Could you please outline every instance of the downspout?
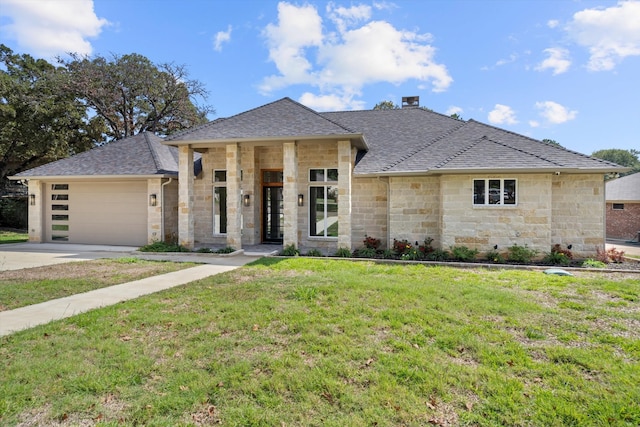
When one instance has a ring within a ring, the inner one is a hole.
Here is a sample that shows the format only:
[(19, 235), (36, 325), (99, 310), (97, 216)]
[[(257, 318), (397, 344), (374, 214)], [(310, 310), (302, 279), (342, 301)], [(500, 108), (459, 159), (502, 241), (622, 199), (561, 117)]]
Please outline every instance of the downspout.
[(390, 225), (390, 186), (388, 177), (383, 181), (380, 176), (377, 176), (377, 180), (385, 184), (386, 188), (387, 203), (386, 212), (387, 233), (386, 238), (387, 244), (387, 248), (391, 248), (391, 243), (390, 238), (391, 234)]
[(164, 192), (165, 188), (164, 187), (172, 182), (173, 178), (169, 178), (169, 180), (161, 185), (161, 196), (160, 194), (161, 199), (160, 204), (161, 202), (161, 241), (164, 242), (165, 240), (165, 213)]

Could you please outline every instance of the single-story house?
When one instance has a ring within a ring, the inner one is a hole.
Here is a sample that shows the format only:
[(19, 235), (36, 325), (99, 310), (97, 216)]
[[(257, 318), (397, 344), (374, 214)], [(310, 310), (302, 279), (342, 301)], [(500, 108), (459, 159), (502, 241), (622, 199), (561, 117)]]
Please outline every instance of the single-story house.
[(383, 246), (390, 247), (394, 239), (416, 241), (432, 238), (435, 247), (465, 246), (487, 252), (496, 245), (503, 250), (517, 243), (547, 253), (554, 244), (571, 245), (575, 254), (592, 255), (605, 241), (605, 193), (604, 174), (625, 171), (620, 166), (473, 120), (463, 121), (418, 107), (414, 98), (402, 109), (330, 112), (319, 113), (287, 98), (160, 139), (148, 132), (14, 175), (11, 179), (29, 180), (29, 241), (142, 245), (155, 240), (175, 239), (185, 247), (228, 246), (236, 248), (269, 242), (332, 253), (340, 248), (357, 249), (366, 235), (380, 239)]
[(640, 234), (640, 172), (620, 178), (610, 180), (606, 182), (606, 237), (614, 239), (634, 240), (637, 241)]

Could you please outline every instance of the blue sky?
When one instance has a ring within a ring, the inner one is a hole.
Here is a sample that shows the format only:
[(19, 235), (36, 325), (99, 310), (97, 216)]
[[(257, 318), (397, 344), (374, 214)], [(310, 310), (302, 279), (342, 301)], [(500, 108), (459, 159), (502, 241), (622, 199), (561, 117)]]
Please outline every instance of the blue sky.
[(211, 94), (206, 102), (217, 110), (210, 118), (230, 116), (287, 96), (319, 111), (369, 109), (384, 99), (400, 105), (402, 96), (420, 96), (420, 105), (444, 114), (459, 113), (464, 120), (470, 118), (539, 139), (550, 138), (570, 149), (587, 154), (604, 148), (640, 149), (640, 0), (463, 0), (285, 1), (255, 0), (0, 0), (0, 41), (14, 50), (50, 60), (69, 51), (92, 55), (140, 53), (156, 63), (171, 62), (187, 65), (192, 78), (202, 81)]

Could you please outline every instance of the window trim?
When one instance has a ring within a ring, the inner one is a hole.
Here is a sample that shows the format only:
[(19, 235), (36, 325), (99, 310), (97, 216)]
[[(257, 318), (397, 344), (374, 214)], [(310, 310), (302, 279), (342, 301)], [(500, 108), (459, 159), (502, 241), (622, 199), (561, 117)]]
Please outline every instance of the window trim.
[[(518, 206), (519, 196), (519, 187), (517, 178), (513, 178), (509, 177), (505, 178), (498, 178), (491, 177), (487, 178), (473, 178), (472, 181), (471, 201), (474, 208), (510, 208)], [(500, 203), (490, 203), (489, 195), (490, 185), (490, 181), (500, 181)], [(514, 203), (504, 204), (505, 181), (513, 181), (515, 188)], [(476, 203), (476, 195), (475, 193), (476, 181), (484, 181), (485, 187), (485, 198), (484, 203)]]
[[(324, 240), (331, 241), (336, 241), (339, 236), (328, 236), (327, 233), (329, 226), (324, 227), (324, 235), (315, 235), (311, 234), (312, 216), (312, 208), (315, 204), (311, 197), (311, 188), (314, 187), (322, 188), (324, 195), (324, 212), (323, 210), (325, 224), (329, 217), (328, 214), (328, 192), (331, 187), (339, 188), (338, 183), (338, 168), (334, 167), (327, 168), (309, 168), (307, 176), (308, 182), (306, 199), (308, 200), (307, 204), (307, 215), (308, 219), (307, 234), (308, 239)], [(312, 180), (312, 171), (322, 171), (324, 180)], [(329, 171), (335, 171), (336, 180), (330, 180), (329, 178)]]
[[(216, 204), (218, 203), (216, 199), (216, 191), (220, 188), (224, 188), (226, 194), (227, 188), (226, 173), (226, 169), (216, 169), (213, 171), (213, 175), (212, 202), (212, 235), (215, 237), (221, 237), (227, 235), (226, 231), (224, 232), (216, 232)], [(227, 213), (227, 203), (219, 203), (220, 209), (220, 217), (218, 229), (222, 229), (222, 218), (228, 218)], [(217, 172), (224, 172), (224, 181), (216, 181), (215, 178)], [(224, 210), (224, 216), (222, 211)], [(226, 230), (226, 224), (225, 227)]]

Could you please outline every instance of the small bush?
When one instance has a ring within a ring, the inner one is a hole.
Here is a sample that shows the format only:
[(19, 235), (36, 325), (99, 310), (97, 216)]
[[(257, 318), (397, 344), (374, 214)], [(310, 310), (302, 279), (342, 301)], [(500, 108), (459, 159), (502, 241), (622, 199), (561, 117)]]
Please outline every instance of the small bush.
[(431, 253), (435, 250), (432, 246), (433, 238), (427, 237), (424, 241), (422, 245), (418, 245), (416, 241), (416, 244), (420, 252), (422, 253), (425, 258)]
[(190, 252), (190, 250), (176, 243), (169, 243), (157, 241), (139, 248), (139, 251), (144, 252)]
[(395, 253), (393, 249), (385, 249), (382, 253), (382, 257), (385, 259), (392, 259), (396, 257)]
[(317, 249), (310, 249), (306, 254), (306, 256), (315, 257), (321, 257), (324, 255)]
[(570, 264), (571, 260), (565, 253), (561, 252), (557, 252), (551, 251), (550, 253), (546, 254), (544, 258), (543, 257), (543, 262), (547, 264), (558, 265), (562, 265), (566, 266)]
[(471, 249), (465, 246), (455, 246), (451, 248), (451, 258), (457, 261), (467, 262), (474, 260), (478, 253), (478, 249)]
[(525, 245), (526, 246), (520, 246), (516, 244), (508, 248), (508, 259), (513, 262), (526, 264), (531, 262), (533, 258), (537, 255), (537, 251), (529, 248)]
[(620, 250), (618, 250), (614, 247), (615, 248), (612, 248), (607, 251), (607, 255), (610, 261), (614, 263), (623, 263), (624, 261), (624, 256), (625, 252)]
[(501, 264), (506, 262), (506, 261), (504, 257), (501, 253), (496, 250), (491, 250), (485, 254), (485, 259), (490, 262), (494, 263), (498, 263)]
[(299, 255), (299, 251), (294, 244), (290, 244), (285, 247), (281, 253), (281, 255), (286, 256), (294, 257)]
[(377, 252), (374, 248), (366, 247), (362, 248), (361, 248), (356, 251), (355, 251), (353, 255), (360, 258), (375, 258)]
[(439, 249), (434, 249), (427, 257), (428, 260), (437, 261), (445, 261), (449, 259), (450, 255), (448, 251)]
[(200, 253), (213, 253), (213, 250), (205, 247), (206, 248), (200, 248), (195, 251), (195, 252)]
[(582, 267), (587, 268), (605, 268), (607, 264), (603, 262), (598, 260), (591, 259), (587, 259), (582, 263)]
[(415, 247), (411, 247), (404, 252), (401, 256), (402, 261), (403, 260), (420, 260), (424, 258), (424, 257), (422, 253), (418, 248), (414, 246)]
[(232, 247), (224, 247), (226, 248), (222, 248), (215, 251), (216, 254), (227, 254), (232, 253), (236, 251), (236, 249)]
[(398, 240), (394, 239), (393, 244), (393, 249), (395, 253), (397, 256), (401, 256), (409, 251), (412, 247), (411, 243), (407, 241), (409, 240), (404, 239), (402, 240)]
[(365, 246), (365, 248), (369, 249), (373, 249), (374, 251), (378, 249), (381, 243), (380, 239), (374, 238), (370, 236), (365, 235), (365, 238), (363, 242)]
[(339, 248), (335, 254), (336, 257), (341, 257), (348, 258), (352, 256), (351, 251), (347, 248), (341, 247), (343, 248)]
[(558, 253), (563, 254), (569, 259), (573, 259), (573, 255), (571, 251), (568, 249), (562, 249), (560, 245), (561, 244), (555, 244), (552, 249), (551, 252), (554, 253)]

